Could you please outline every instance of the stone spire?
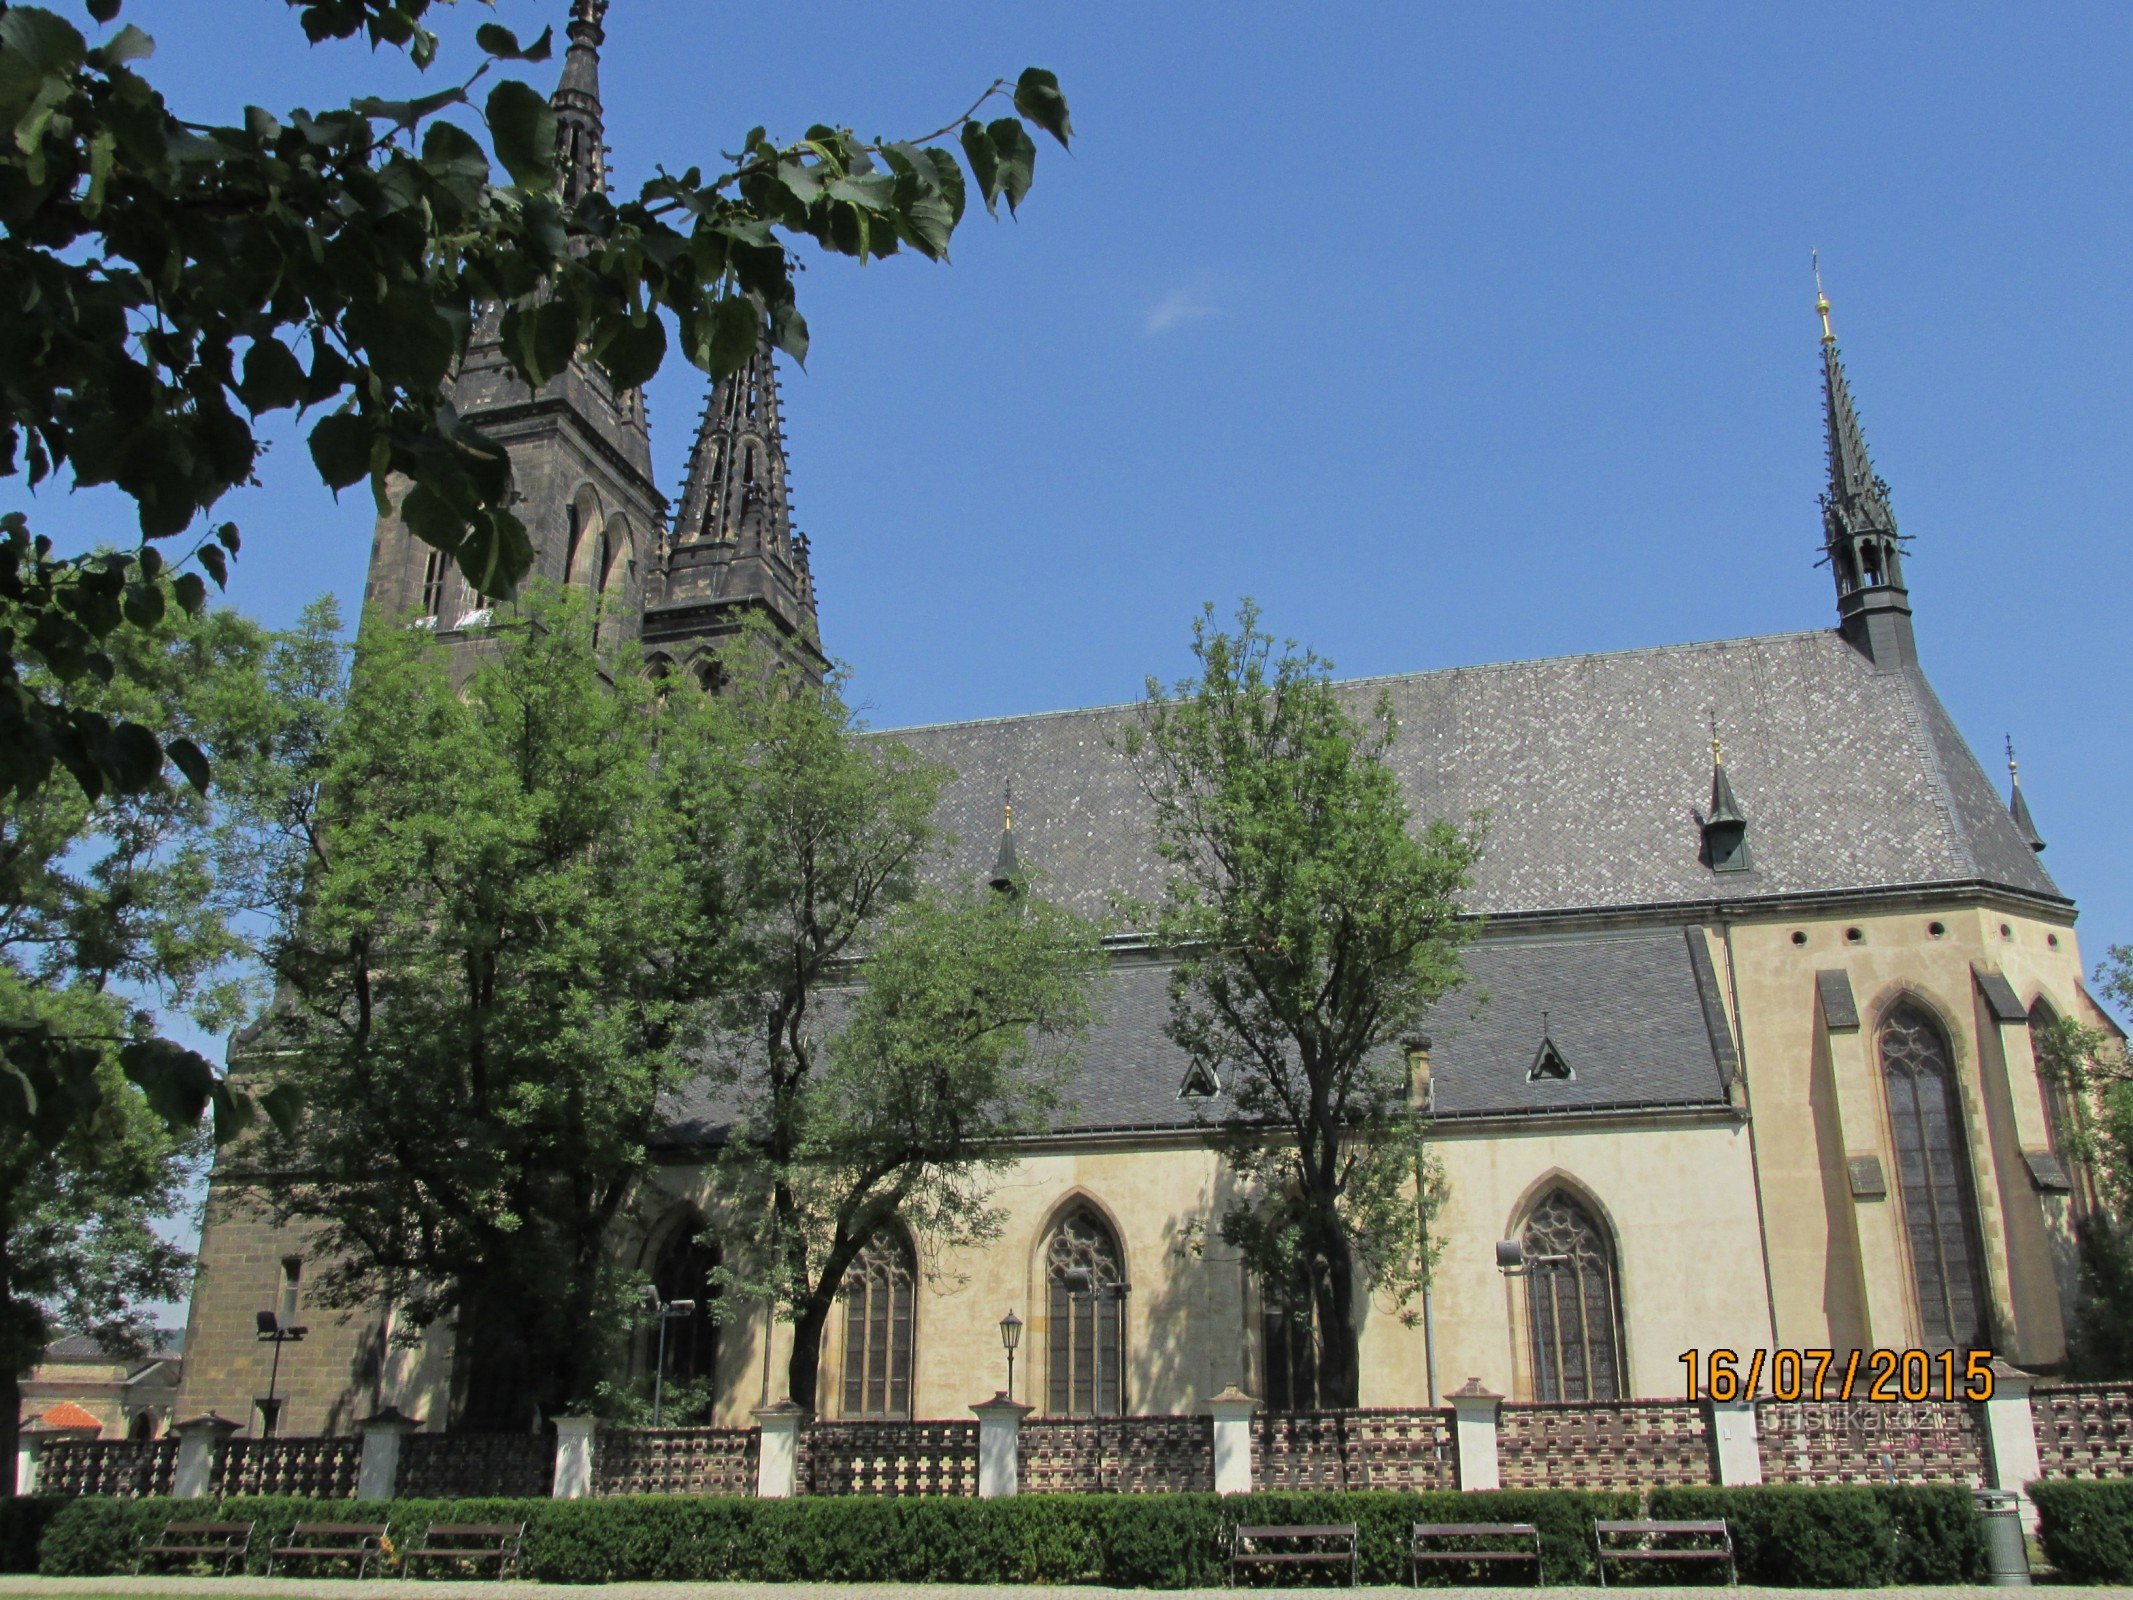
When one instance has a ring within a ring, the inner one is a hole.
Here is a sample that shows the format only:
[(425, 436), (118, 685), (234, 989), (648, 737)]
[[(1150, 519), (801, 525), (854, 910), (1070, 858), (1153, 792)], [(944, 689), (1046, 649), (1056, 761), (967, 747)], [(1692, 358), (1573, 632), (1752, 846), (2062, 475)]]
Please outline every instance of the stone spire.
[(565, 58), (560, 80), (550, 102), (556, 119), (557, 159), (564, 205), (572, 205), (584, 194), (606, 190), (606, 177), (603, 115), (599, 84), (599, 48), (604, 42), (604, 22), (609, 0), (572, 0)]
[(740, 371), (714, 383), (691, 454), (684, 491), (663, 564), (661, 590), (644, 636), (648, 646), (685, 654), (697, 642), (713, 643), (738, 629), (747, 610), (764, 612), (814, 662), (819, 663), (816, 610), (806, 537), (793, 530), (776, 370), (766, 324), (753, 356)]
[(1716, 872), (1750, 871), (1754, 863), (1746, 840), (1747, 822), (1740, 809), (1724, 765), (1722, 745), (1717, 735), (1714, 715), (1711, 745), (1713, 767), (1710, 803), (1702, 823), (1706, 863)]
[(2020, 784), (2019, 769), (2010, 734), (2005, 742), (2010, 782), (2009, 812), (2016, 828), (2024, 843), (2034, 852), (2041, 853), (2047, 847), (2037, 830)]
[(1910, 603), (1901, 572), (1900, 540), (1888, 499), (1888, 487), (1873, 469), (1850, 393), (1817, 270), (1817, 312), (1820, 317), (1829, 485), (1822, 497), (1826, 557), (1837, 586), (1840, 633), (1881, 669), (1916, 663)]

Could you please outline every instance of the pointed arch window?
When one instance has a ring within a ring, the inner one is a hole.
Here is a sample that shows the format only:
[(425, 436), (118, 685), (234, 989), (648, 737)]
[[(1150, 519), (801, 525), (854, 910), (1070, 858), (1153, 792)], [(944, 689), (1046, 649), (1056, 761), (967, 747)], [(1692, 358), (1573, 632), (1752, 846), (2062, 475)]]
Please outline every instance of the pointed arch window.
[(1604, 1227), (1586, 1206), (1567, 1189), (1553, 1189), (1533, 1211), (1521, 1235), (1526, 1258), (1525, 1305), (1535, 1398), (1547, 1402), (1620, 1399), (1624, 1394), (1620, 1306), (1616, 1257)]
[(1049, 1326), (1048, 1363), (1048, 1409), (1054, 1415), (1119, 1415), (1123, 1409), (1124, 1311), (1127, 1288), (1116, 1238), (1094, 1209), (1083, 1204), (1069, 1211), (1055, 1226), (1045, 1249)]
[[(676, 1404), (678, 1387), (694, 1383), (703, 1386), (705, 1402), (714, 1396), (718, 1356), (718, 1328), (715, 1315), (719, 1253), (715, 1244), (705, 1236), (703, 1217), (691, 1212), (675, 1223), (652, 1262), (651, 1281), (662, 1303), (693, 1302), (693, 1312), (666, 1321), (663, 1374), (667, 1397), (669, 1425), (686, 1418)], [(661, 1358), (657, 1328), (646, 1335), (641, 1365), (648, 1375)]]
[(915, 1323), (915, 1254), (900, 1228), (878, 1231), (846, 1272), (841, 1292), (845, 1319), (844, 1385), (842, 1414), (846, 1417), (906, 1418), (910, 1416)]
[(421, 605), (424, 614), (433, 618), (441, 618), (443, 612), (446, 568), (444, 553), (433, 548), (427, 552), (422, 583)]
[(1920, 1005), (1907, 1000), (1890, 1009), (1879, 1026), (1878, 1039), (1896, 1155), (1897, 1181), (1924, 1341), (1933, 1348), (1975, 1348), (1984, 1342), (1986, 1298), (1977, 1210), (1951, 1048), (1937, 1021)]

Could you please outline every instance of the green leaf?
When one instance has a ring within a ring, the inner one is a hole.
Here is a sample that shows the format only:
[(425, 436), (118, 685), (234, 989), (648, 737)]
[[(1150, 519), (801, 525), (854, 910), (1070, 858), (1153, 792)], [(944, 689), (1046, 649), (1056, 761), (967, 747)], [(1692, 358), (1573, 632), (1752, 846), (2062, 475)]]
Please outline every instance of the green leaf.
[(108, 24), (120, 14), (121, 0), (87, 0), (87, 8), (92, 18), (100, 24)]
[(228, 572), (226, 554), (218, 545), (207, 544), (200, 547), (196, 553), (199, 563), (219, 589), (226, 589)]
[(310, 452), (322, 479), (328, 487), (337, 491), (350, 486), (369, 475), (371, 463), (372, 429), (360, 413), (349, 409), (322, 418), (309, 435)]
[(237, 392), (246, 407), (255, 415), (296, 405), (302, 398), (306, 377), (297, 356), (271, 335), (255, 339), (246, 353)]
[(773, 346), (787, 354), (797, 363), (804, 366), (809, 346), (808, 328), (798, 309), (789, 301), (781, 301), (773, 304), (770, 315), (770, 333)]
[(294, 1133), (303, 1108), (302, 1093), (291, 1084), (279, 1084), (258, 1097), (257, 1103), (278, 1132), (287, 1137)]
[(1021, 74), (1014, 92), (1013, 103), (1018, 113), (1050, 134), (1064, 147), (1069, 146), (1072, 133), (1067, 104), (1055, 74), (1045, 69), (1029, 67)]
[(1032, 184), (1036, 150), (1032, 140), (1019, 122), (1010, 118), (1001, 118), (989, 125), (987, 131), (998, 154), (998, 180), (1001, 193), (1007, 200), (1012, 214)]
[(123, 605), (126, 620), (134, 626), (145, 630), (152, 630), (160, 623), (166, 613), (166, 601), (160, 588), (152, 583), (128, 584)]
[(107, 69), (124, 65), (132, 61), (152, 57), (156, 48), (153, 38), (136, 26), (128, 24), (92, 54)]
[(521, 81), (507, 80), (498, 84), (489, 94), (485, 112), (497, 158), (519, 187), (546, 187), (554, 182), (555, 120), (546, 98)]
[(985, 128), (973, 119), (964, 124), (960, 137), (965, 156), (989, 212), (995, 212), (999, 188), (999, 156), (992, 139)]
[(951, 230), (960, 223), (964, 214), (966, 196), (962, 170), (948, 151), (935, 147), (926, 147), (922, 153), (934, 170), (937, 186), (949, 202), (951, 210)]
[(616, 386), (625, 390), (638, 388), (655, 376), (665, 357), (667, 339), (664, 323), (655, 311), (647, 310), (640, 321), (616, 318), (596, 352), (599, 360)]
[(214, 1068), (203, 1057), (167, 1039), (153, 1038), (129, 1042), (119, 1050), (120, 1066), (126, 1077), (140, 1087), (151, 1108), (171, 1127), (182, 1130), (196, 1127), (206, 1111), (218, 1081)]
[(754, 354), (762, 325), (761, 314), (754, 302), (742, 295), (731, 295), (716, 303), (713, 309), (710, 353), (713, 376), (724, 376), (740, 370)]
[(494, 59), (525, 61), (531, 63), (546, 62), (551, 53), (553, 27), (548, 27), (529, 45), (521, 46), (514, 32), (498, 23), (484, 23), (476, 29), (476, 44)]
[(198, 616), (204, 608), (206, 599), (206, 589), (204, 581), (195, 573), (182, 573), (173, 580), (173, 592), (181, 607), (188, 615)]
[(163, 751), (180, 770), (194, 790), (204, 795), (210, 790), (210, 768), (206, 757), (190, 739), (179, 738), (167, 741)]

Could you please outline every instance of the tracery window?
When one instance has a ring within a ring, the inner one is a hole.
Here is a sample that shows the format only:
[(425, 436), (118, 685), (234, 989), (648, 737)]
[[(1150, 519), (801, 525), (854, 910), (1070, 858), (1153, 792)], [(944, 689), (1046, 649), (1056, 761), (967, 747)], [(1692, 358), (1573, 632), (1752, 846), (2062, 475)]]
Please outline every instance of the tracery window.
[(1049, 1313), (1048, 1408), (1054, 1415), (1119, 1415), (1122, 1411), (1123, 1326), (1126, 1288), (1117, 1241), (1093, 1208), (1078, 1205), (1056, 1224), (1045, 1253)]
[(1546, 1402), (1619, 1399), (1624, 1393), (1620, 1308), (1615, 1256), (1605, 1230), (1586, 1207), (1566, 1189), (1552, 1190), (1532, 1213), (1521, 1235), (1526, 1258), (1525, 1297), (1535, 1399)]
[(2042, 1043), (2045, 1033), (2061, 1020), (2048, 1002), (2040, 997), (2029, 1010), (2029, 1029), (2038, 1064), (2038, 1077), (2046, 1118), (2048, 1147), (2059, 1159), (2070, 1184), (2076, 1227), (2093, 1210), (2095, 1199), (2089, 1170), (2080, 1157), (2082, 1114), (2077, 1086), (2066, 1082), (2044, 1065)]
[(1908, 1000), (1893, 1007), (1881, 1022), (1878, 1036), (1896, 1155), (1897, 1179), (1924, 1339), (1929, 1346), (1971, 1348), (1983, 1345), (1986, 1304), (1979, 1227), (1951, 1049), (1936, 1020), (1922, 1007)]
[(915, 1257), (907, 1238), (898, 1229), (878, 1232), (846, 1271), (841, 1291), (845, 1320), (844, 1387), (842, 1413), (845, 1417), (910, 1417), (915, 1315)]

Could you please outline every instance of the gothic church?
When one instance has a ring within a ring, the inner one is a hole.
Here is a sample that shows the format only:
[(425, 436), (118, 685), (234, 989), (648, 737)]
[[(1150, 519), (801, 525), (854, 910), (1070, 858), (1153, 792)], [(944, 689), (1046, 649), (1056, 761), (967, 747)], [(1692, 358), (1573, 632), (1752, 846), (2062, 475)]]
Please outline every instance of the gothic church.
[[(2102, 1020), (2083, 989), (2074, 920), (2018, 786), (2003, 800), (1924, 675), (1889, 493), (1872, 468), (1825, 309), (1821, 345), (1830, 470), (1823, 514), (1837, 625), (1783, 634), (1378, 679), (1400, 719), (1394, 761), (1418, 818), (1486, 810), (1494, 822), (1471, 898), (1488, 929), (1469, 955), (1470, 981), (1410, 1049), (1449, 1182), (1439, 1271), (1417, 1324), (1374, 1302), (1363, 1315), (1363, 1404), (1427, 1406), (1469, 1378), (1517, 1400), (1679, 1395), (1685, 1350), (1983, 1346), (2032, 1369), (2063, 1361), (2085, 1193), (2062, 1153), (2071, 1108), (2038, 1076), (2032, 1030), (2058, 1015)], [(1223, 1097), (1165, 1038), (1165, 956), (1124, 936), (1058, 1124), (1025, 1147), (997, 1194), (1007, 1225), (990, 1245), (933, 1261), (908, 1237), (884, 1237), (855, 1268), (824, 1351), (825, 1416), (959, 1418), (1002, 1384), (1001, 1313), (1026, 1322), (1016, 1393), (1049, 1414), (1194, 1413), (1232, 1384), (1280, 1408), (1312, 1404), (1311, 1364), (1271, 1301), (1218, 1246), (1190, 1253), (1180, 1237), (1223, 1204), (1228, 1178), (1199, 1128)], [(814, 650), (815, 598), (808, 541), (791, 527), (776, 378), (769, 350), (711, 392), (672, 519), (655, 480), (642, 401), (578, 366), (535, 393), (510, 375), (492, 338), (477, 340), (455, 382), (458, 408), (509, 447), (541, 576), (596, 591), (651, 655), (690, 671), (752, 611)], [(333, 1432), (388, 1404), (441, 1428), (452, 1414), (450, 1332), (398, 1349), (390, 1309), (345, 1317), (305, 1304), (306, 1242), (240, 1204), (253, 1175), (226, 1164), (212, 1180), (178, 1412), (265, 1421), (271, 1351), (253, 1337), (259, 1310), (310, 1324), (310, 1340), (282, 1351), (280, 1433)], [(954, 770), (940, 821), (976, 852), (941, 873), (985, 874), (1010, 781), (1017, 801), (1012, 846), (1070, 905), (1093, 914), (1156, 883), (1145, 804), (1113, 741), (1131, 706), (903, 730), (895, 736)], [(619, 1241), (668, 1295), (700, 1304), (718, 1209), (703, 1164), (717, 1121), (707, 1096), (674, 1104), (648, 1234)], [(670, 1337), (666, 1376), (714, 1379), (720, 1423), (781, 1398), (784, 1328), (699, 1314)], [(465, 639), (484, 618), (447, 563), (385, 515), (377, 527), (365, 607)], [(605, 0), (577, 0), (555, 108), (572, 192), (605, 182), (598, 63)], [(1521, 1240), (1532, 1267), (1515, 1277), (1498, 1270), (1497, 1241)]]

